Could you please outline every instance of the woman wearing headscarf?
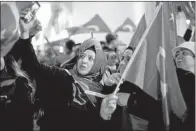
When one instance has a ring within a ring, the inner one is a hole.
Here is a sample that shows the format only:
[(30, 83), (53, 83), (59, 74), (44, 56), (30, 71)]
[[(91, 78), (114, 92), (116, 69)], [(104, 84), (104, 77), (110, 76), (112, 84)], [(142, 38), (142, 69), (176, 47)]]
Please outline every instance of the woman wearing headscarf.
[[(29, 29), (32, 27), (34, 20), (27, 24), (20, 18), (21, 34), (21, 38), (14, 46), (12, 50), (12, 54), (16, 57), (21, 57), (22, 65), (24, 69), (30, 76), (36, 80), (37, 88), (37, 95), (44, 110), (44, 116), (40, 123), (40, 127), (41, 131), (49, 130), (82, 129), (80, 128), (87, 129), (92, 130), (92, 129), (104, 127), (105, 123), (104, 119), (106, 120), (115, 108), (114, 104), (117, 100), (116, 96), (111, 96), (109, 99), (114, 101), (107, 103), (108, 98), (104, 100), (101, 105), (100, 103), (95, 96), (86, 95), (85, 90), (88, 90), (96, 92), (101, 92), (102, 88), (101, 84), (99, 83), (105, 70), (106, 59), (104, 54), (102, 51), (100, 43), (94, 39), (89, 39), (84, 42), (81, 47), (76, 59), (77, 61), (70, 70), (49, 66), (39, 63), (32, 46), (29, 37)], [(28, 10), (24, 10), (21, 14), (21, 18), (26, 14)], [(102, 110), (100, 112), (100, 105)]]

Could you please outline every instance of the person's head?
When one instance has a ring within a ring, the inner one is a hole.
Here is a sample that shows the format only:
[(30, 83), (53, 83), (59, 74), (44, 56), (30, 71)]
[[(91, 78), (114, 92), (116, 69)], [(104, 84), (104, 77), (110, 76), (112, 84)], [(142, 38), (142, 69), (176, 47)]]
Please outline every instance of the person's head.
[(88, 39), (82, 43), (79, 51), (78, 58), (76, 65), (77, 72), (82, 76), (87, 77), (95, 78), (99, 77), (99, 81), (100, 80), (105, 70), (106, 64), (106, 58), (104, 53), (100, 44), (101, 43), (94, 39)]
[(94, 47), (92, 47), (85, 50), (85, 51), (81, 53), (79, 58), (77, 62), (77, 68), (78, 72), (82, 75), (87, 75), (90, 71), (92, 68), (93, 67), (96, 53)]
[(67, 40), (65, 44), (65, 48), (64, 49), (66, 54), (68, 54), (72, 52), (73, 50), (73, 46), (74, 48), (75, 42), (72, 40)]
[(106, 41), (108, 45), (109, 48), (113, 49), (117, 48), (116, 39), (117, 41), (117, 35), (112, 33), (110, 33), (106, 35)]
[(106, 42), (104, 41), (100, 41), (100, 43), (102, 47), (103, 50), (103, 46), (104, 48), (106, 46)]
[(106, 36), (106, 41), (108, 44), (112, 41), (117, 39), (117, 35), (112, 33), (108, 33)]
[(107, 61), (107, 65), (112, 66), (116, 65), (117, 60), (117, 56), (115, 52), (116, 51), (109, 51), (106, 53)]
[(73, 48), (72, 49), (74, 53), (75, 51), (75, 54), (78, 54), (81, 43), (76, 43), (78, 44), (75, 44)]
[(131, 58), (132, 54), (133, 54), (134, 50), (133, 48), (129, 46), (129, 47), (126, 48), (121, 59), (118, 69), (122, 75), (122, 73), (123, 73), (128, 63)]
[(180, 45), (176, 47), (172, 50), (173, 52), (173, 57), (174, 57), (177, 68), (180, 68), (187, 71), (192, 71), (190, 72), (194, 73), (194, 68), (195, 52), (194, 47), (195, 43), (193, 42), (185, 42)]

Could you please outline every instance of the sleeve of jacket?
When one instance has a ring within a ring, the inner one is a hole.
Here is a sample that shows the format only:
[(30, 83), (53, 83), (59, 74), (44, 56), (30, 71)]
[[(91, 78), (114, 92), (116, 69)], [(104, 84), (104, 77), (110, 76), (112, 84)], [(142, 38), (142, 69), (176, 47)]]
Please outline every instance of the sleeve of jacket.
[(98, 102), (95, 112), (95, 114), (96, 112), (95, 117), (98, 121), (97, 122), (98, 126), (97, 127), (101, 130), (109, 130), (107, 131), (112, 130), (116, 131), (114, 130), (115, 128), (115, 126), (113, 121), (112, 118), (108, 120), (105, 120), (101, 117), (100, 112), (101, 107), (101, 103), (103, 99), (102, 98), (98, 98)]
[(28, 74), (29, 75), (34, 77), (39, 76), (52, 77), (54, 78), (58, 76), (62, 76), (66, 71), (57, 67), (46, 65), (39, 62), (36, 55), (32, 45), (31, 43), (31, 39), (19, 39), (19, 41), (15, 44), (10, 53), (12, 55), (13, 55), (16, 60), (19, 58), (23, 59), (22, 60), (22, 67)]
[(185, 33), (183, 39), (184, 37), (185, 41), (189, 41), (191, 37), (192, 33), (192, 30), (188, 28)]
[[(146, 93), (136, 85), (132, 83), (125, 81), (122, 85), (120, 91), (121, 92), (131, 93), (130, 94), (130, 96), (128, 100), (127, 106), (128, 108), (128, 112), (137, 116), (145, 119), (149, 121), (153, 121), (156, 120), (161, 117), (162, 113), (161, 102), (162, 101), (156, 100), (152, 97)], [(156, 115), (152, 115), (155, 114), (156, 112)]]
[[(19, 41), (15, 44), (10, 53), (12, 55), (16, 58), (21, 58), (22, 62), (21, 68), (25, 71), (26, 71), (29, 76), (37, 81), (42, 81), (42, 83), (47, 83), (48, 86), (51, 83), (55, 84), (54, 83), (58, 84), (58, 87), (68, 87), (68, 85), (72, 83), (73, 79), (66, 70), (53, 66), (46, 65), (39, 62), (36, 55), (33, 47), (31, 43), (31, 39), (19, 39)], [(49, 87), (43, 86), (41, 87), (43, 88), (47, 88)]]

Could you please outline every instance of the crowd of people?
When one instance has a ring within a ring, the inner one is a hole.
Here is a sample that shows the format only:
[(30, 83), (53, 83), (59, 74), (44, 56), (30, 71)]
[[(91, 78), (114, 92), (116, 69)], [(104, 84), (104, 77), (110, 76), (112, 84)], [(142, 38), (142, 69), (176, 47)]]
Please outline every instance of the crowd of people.
[[(129, 46), (123, 51), (118, 50), (118, 36), (110, 33), (106, 37), (106, 41), (99, 41), (93, 38), (89, 38), (82, 43), (77, 44), (71, 39), (66, 40), (64, 45), (65, 53), (62, 55), (53, 57), (53, 51), (48, 51), (48, 59), (42, 59), (35, 51), (32, 45), (31, 40), (34, 35), (41, 30), (41, 26), (35, 17), (29, 23), (25, 23), (21, 18), (25, 16), (29, 9), (27, 8), (20, 12), (20, 18), (19, 22), (20, 28), (20, 39), (13, 38), (6, 40), (1, 39), (1, 60), (0, 81), (1, 85), (0, 90), (0, 129), (3, 131), (13, 131), (17, 130), (32, 131), (35, 125), (33, 123), (36, 114), (38, 117), (36, 124), (40, 131), (71, 130), (94, 130), (139, 131), (165, 131), (163, 119), (162, 104), (160, 100), (156, 100), (145, 92), (139, 87), (133, 83), (126, 81), (123, 82), (118, 93), (114, 94), (113, 93), (135, 49)], [(185, 40), (172, 50), (181, 91), (187, 107), (187, 115), (183, 121), (179, 120), (174, 114), (171, 114), (171, 124), (170, 131), (195, 131), (195, 67), (194, 63), (195, 59), (195, 49), (194, 51), (195, 42)], [(87, 89), (97, 93), (105, 94), (105, 98), (100, 98), (86, 93)], [(33, 34), (28, 32), (35, 30)]]

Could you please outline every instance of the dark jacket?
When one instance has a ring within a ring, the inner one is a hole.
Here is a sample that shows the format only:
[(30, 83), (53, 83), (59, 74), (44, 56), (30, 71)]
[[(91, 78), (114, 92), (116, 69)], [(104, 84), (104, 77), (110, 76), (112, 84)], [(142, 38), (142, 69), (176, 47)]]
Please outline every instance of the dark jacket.
[(103, 121), (99, 114), (100, 110), (100, 104), (97, 104), (97, 107), (94, 107), (89, 103), (84, 106), (76, 106), (71, 104), (73, 99), (72, 95), (73, 93), (73, 89), (72, 85), (74, 82), (73, 77), (67, 73), (64, 69), (56, 67), (49, 66), (39, 63), (36, 56), (33, 48), (30, 43), (30, 39), (25, 40), (19, 40), (14, 46), (11, 52), (17, 58), (21, 57), (22, 61), (22, 67), (30, 76), (36, 80), (37, 90), (36, 95), (40, 100), (40, 104), (44, 110), (44, 117), (40, 120), (41, 131), (58, 130), (68, 130), (79, 129), (83, 128), (91, 130), (96, 128), (100, 128), (104, 127), (105, 121)]
[(161, 101), (157, 100), (150, 96), (146, 93), (140, 88), (136, 85), (132, 83), (125, 81), (122, 86), (121, 88), (121, 92), (129, 92), (130, 94), (127, 105), (127, 109), (129, 113), (142, 119), (147, 120), (149, 124), (148, 127), (148, 131), (163, 131), (164, 128), (162, 114), (163, 114), (162, 111)]
[(183, 125), (184, 131), (195, 131), (195, 75), (192, 73), (181, 69), (177, 69), (177, 73), (180, 86), (182, 94), (184, 98), (187, 108), (187, 118), (186, 118), (184, 123)]
[(12, 63), (9, 63), (10, 59), (7, 57), (9, 59), (5, 59), (6, 66), (0, 73), (0, 130), (3, 131), (19, 131), (17, 130), (24, 131), (32, 131), (33, 127), (33, 118), (34, 108), (32, 99), (31, 94), (33, 90), (32, 89), (29, 85), (27, 78), (14, 74), (12, 67), (11, 68)]

